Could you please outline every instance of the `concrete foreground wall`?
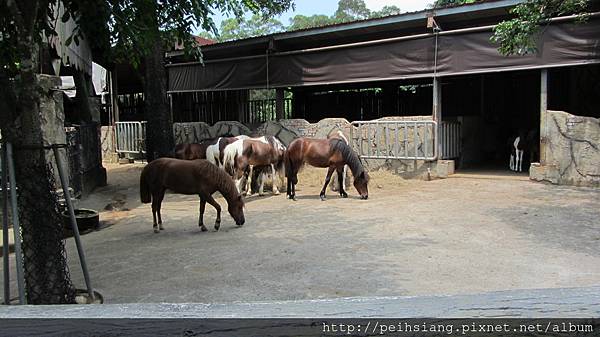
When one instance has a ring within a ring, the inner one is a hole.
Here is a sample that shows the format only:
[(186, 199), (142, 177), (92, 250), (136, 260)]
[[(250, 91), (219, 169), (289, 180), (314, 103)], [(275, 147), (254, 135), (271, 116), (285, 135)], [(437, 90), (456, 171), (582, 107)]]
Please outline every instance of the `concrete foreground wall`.
[(582, 186), (600, 186), (600, 119), (577, 116), (561, 111), (546, 111), (546, 123), (547, 137), (541, 141), (546, 145), (541, 148), (541, 163), (532, 164), (530, 171), (530, 178), (539, 181), (548, 181), (555, 184)]

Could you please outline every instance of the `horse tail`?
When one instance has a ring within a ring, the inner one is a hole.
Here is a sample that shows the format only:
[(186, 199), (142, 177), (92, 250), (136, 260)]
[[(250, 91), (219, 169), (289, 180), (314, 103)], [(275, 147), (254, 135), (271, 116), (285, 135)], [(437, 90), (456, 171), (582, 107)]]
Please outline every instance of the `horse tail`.
[(299, 167), (297, 158), (295, 158), (299, 155), (295, 153), (298, 152), (301, 157), (302, 149), (302, 141), (299, 139), (295, 139), (297, 140), (292, 141), (288, 147), (284, 154), (284, 159), (285, 173), (287, 178), (292, 180), (295, 185), (297, 182), (297, 177), (296, 175), (300, 167)]
[(146, 166), (142, 171), (141, 175), (140, 176), (140, 198), (142, 203), (150, 203), (151, 201), (151, 195), (149, 183), (147, 175), (148, 175), (148, 171)]

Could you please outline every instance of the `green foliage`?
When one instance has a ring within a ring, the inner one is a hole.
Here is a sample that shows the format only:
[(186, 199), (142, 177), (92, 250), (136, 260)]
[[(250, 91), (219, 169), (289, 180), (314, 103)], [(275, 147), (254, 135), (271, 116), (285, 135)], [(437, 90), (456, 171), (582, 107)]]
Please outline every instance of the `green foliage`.
[[(150, 28), (157, 23), (160, 30), (161, 39), (170, 47), (176, 42), (183, 43), (186, 53), (191, 55), (198, 59), (201, 58), (200, 47), (196, 45), (192, 35), (197, 28), (216, 35), (218, 30), (211, 16), (216, 11), (228, 14), (232, 14), (237, 18), (242, 18), (245, 12), (250, 12), (256, 15), (246, 23), (261, 32), (269, 32), (276, 29), (278, 23), (268, 20), (264, 25), (256, 25), (263, 18), (267, 18), (293, 7), (292, 0), (160, 0), (108, 0), (111, 4), (112, 20), (109, 24), (112, 28), (111, 43), (118, 52), (119, 58), (128, 60), (135, 64), (149, 51), (157, 37)], [(226, 22), (232, 27), (227, 27), (232, 33), (235, 29), (233, 22)], [(242, 32), (247, 35), (248, 27), (243, 27)]]
[(372, 18), (376, 18), (394, 15), (401, 14), (401, 10), (399, 7), (392, 5), (386, 5), (379, 11), (372, 11), (370, 17)]
[(264, 18), (262, 16), (255, 14), (250, 19), (240, 18), (230, 18), (222, 21), (220, 31), (220, 35), (216, 38), (218, 42), (247, 38), (255, 36), (260, 36), (274, 33), (284, 31), (285, 28), (281, 22), (272, 17)]
[(330, 17), (326, 15), (311, 15), (313, 16), (296, 15), (290, 19), (290, 24), (286, 30), (289, 31), (304, 29), (324, 26), (329, 25), (334, 23), (334, 20)]
[(434, 3), (433, 7), (436, 8), (448, 7), (462, 5), (472, 3), (479, 1), (483, 1), (481, 0), (438, 0)]
[(365, 19), (370, 18), (371, 12), (366, 6), (365, 2), (362, 0), (339, 0), (337, 9), (334, 15), (334, 20), (338, 23)]
[(503, 21), (494, 28), (494, 34), (491, 39), (491, 41), (499, 44), (499, 52), (504, 55), (523, 55), (529, 53), (535, 53), (537, 49), (536, 44), (537, 38), (543, 25), (547, 24), (550, 18), (560, 16), (574, 14), (579, 15), (580, 19), (585, 20), (585, 14), (590, 0), (530, 0), (515, 7), (511, 12), (516, 17), (510, 20)]

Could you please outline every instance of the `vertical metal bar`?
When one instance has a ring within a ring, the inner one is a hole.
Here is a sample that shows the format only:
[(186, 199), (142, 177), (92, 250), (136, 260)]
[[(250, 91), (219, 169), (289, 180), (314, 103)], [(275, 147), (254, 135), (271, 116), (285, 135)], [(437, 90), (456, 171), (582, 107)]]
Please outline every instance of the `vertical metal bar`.
[(418, 143), (417, 145), (418, 139), (418, 122), (414, 122), (413, 124), (414, 130), (413, 134), (414, 142), (414, 158), (416, 159), (418, 156)]
[(66, 203), (70, 217), (72, 230), (74, 235), (79, 257), (83, 272), (85, 281), (90, 298), (93, 303), (94, 300), (94, 293), (91, 284), (86, 262), (85, 253), (83, 249), (77, 224), (73, 206), (71, 200), (71, 198), (64, 167), (62, 161), (58, 147), (54, 146), (53, 151), (58, 169), (61, 183)]
[(366, 128), (366, 132), (367, 150), (367, 156), (370, 156), (371, 154), (371, 145), (370, 140), (371, 142), (370, 135), (370, 128), (371, 130), (370, 124), (365, 124)]
[(404, 142), (404, 146), (405, 158), (408, 159), (408, 124), (407, 122), (403, 122), (403, 128)]
[(19, 304), (26, 304), (23, 268), (23, 259), (21, 247), (21, 234), (17, 203), (15, 169), (13, 158), (13, 153), (12, 144), (7, 142), (6, 144), (6, 153), (8, 165), (8, 169), (10, 184), (10, 193), (12, 208), (14, 243), (16, 262), (17, 276), (17, 280), (19, 296)]
[(424, 135), (423, 140), (424, 144), (423, 149), (424, 147), (424, 157), (429, 157), (428, 154), (428, 148), (427, 146), (429, 141), (428, 134), (428, 128), (427, 123), (424, 123), (423, 126), (424, 131)]
[(386, 123), (384, 127), (385, 127), (385, 141), (386, 157), (390, 158), (390, 132), (389, 128), (391, 124), (390, 123)]
[(380, 150), (381, 144), (381, 137), (382, 131), (381, 124), (377, 123), (376, 125), (375, 123), (376, 143), (376, 156), (380, 156), (381, 154), (381, 148)]
[(2, 172), (2, 185), (1, 185), (3, 196), (2, 194), (3, 214), (3, 253), (4, 297), (4, 304), (9, 305), (10, 303), (10, 292), (9, 247), (9, 240), (8, 225), (9, 217), (8, 210), (9, 206), (8, 193), (8, 176), (7, 171), (8, 167), (7, 162), (6, 147), (0, 144), (2, 168), (1, 166), (0, 169)]
[(399, 124), (397, 121), (395, 124), (396, 127), (395, 132), (395, 144), (394, 155), (395, 157), (399, 157)]

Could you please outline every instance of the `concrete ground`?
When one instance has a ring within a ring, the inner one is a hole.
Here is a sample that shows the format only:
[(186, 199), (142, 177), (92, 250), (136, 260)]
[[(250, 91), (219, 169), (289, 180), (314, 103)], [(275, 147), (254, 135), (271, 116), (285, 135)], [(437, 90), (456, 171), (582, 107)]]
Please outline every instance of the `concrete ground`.
[[(220, 232), (212, 230), (215, 212), (209, 205), (204, 219), (210, 232), (201, 232), (197, 226), (198, 200), (195, 196), (167, 195), (163, 204), (164, 232), (153, 234), (150, 206), (139, 204), (138, 184), (141, 165), (108, 166), (109, 185), (100, 189), (78, 205), (101, 210), (103, 229), (82, 236), (94, 287), (104, 295), (105, 303), (164, 302), (193, 302), (214, 303), (375, 296), (457, 295), (519, 289), (587, 287), (600, 285), (600, 190), (558, 186), (532, 182), (525, 177), (507, 173), (481, 172), (457, 174), (448, 179), (428, 181), (406, 180), (381, 172), (373, 172), (368, 201), (359, 200), (353, 187), (349, 199), (341, 199), (331, 192), (327, 201), (320, 201), (318, 195), (324, 175), (324, 170), (308, 169), (300, 176), (297, 201), (286, 200), (285, 195), (247, 198), (246, 224), (238, 229), (225, 210)], [(78, 288), (85, 287), (72, 237), (67, 240), (71, 277)], [(225, 201), (220, 197), (216, 200), (226, 209)]]

